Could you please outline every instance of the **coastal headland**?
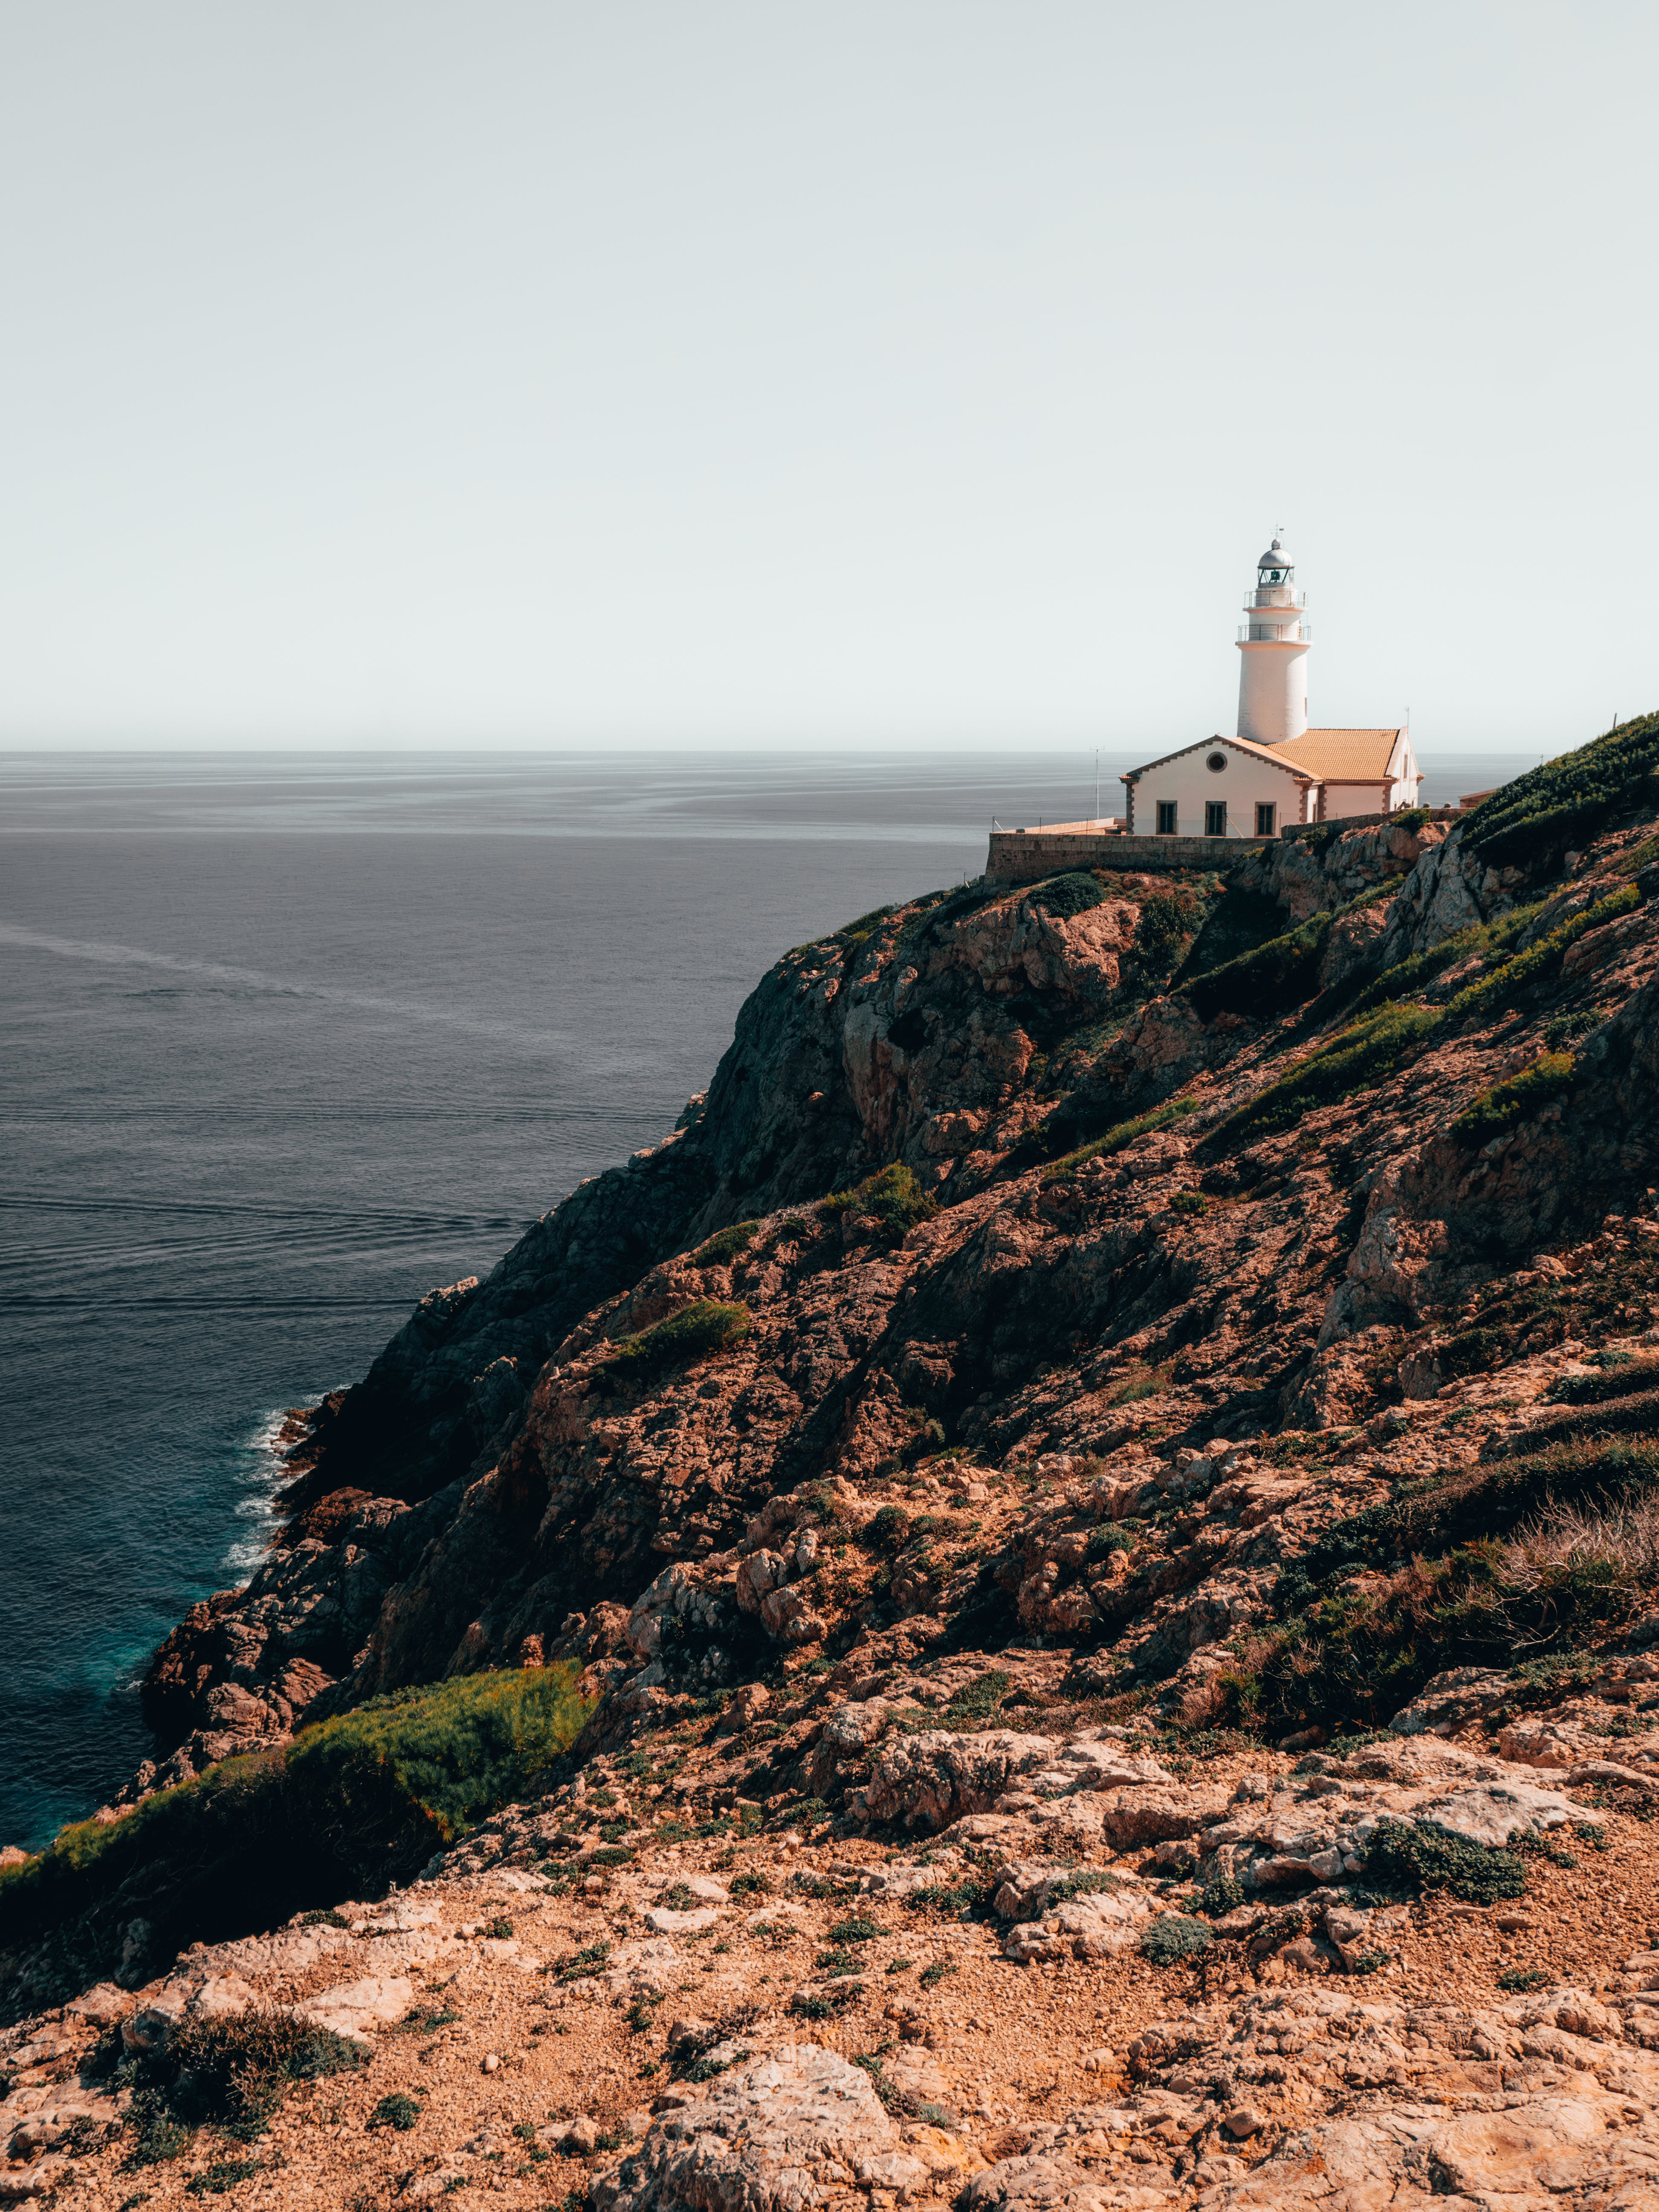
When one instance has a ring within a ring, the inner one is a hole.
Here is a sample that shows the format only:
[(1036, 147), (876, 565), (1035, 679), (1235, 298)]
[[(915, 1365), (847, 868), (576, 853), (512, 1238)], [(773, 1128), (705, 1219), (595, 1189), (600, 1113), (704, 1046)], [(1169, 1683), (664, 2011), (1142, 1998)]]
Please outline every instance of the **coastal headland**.
[(280, 1529), (251, 1583), (197, 1606), (155, 1655), (144, 1691), (156, 1754), (95, 1818), (0, 1866), (0, 2203), (392, 2206), (455, 2197), (599, 2212), (1288, 2207), (1651, 2205), (1659, 2172), (1659, 714), (1626, 723), (1461, 813), (1332, 822), (1158, 868), (1065, 855), (878, 911), (783, 957), (756, 988), (710, 1085), (664, 1141), (574, 1190), (483, 1278), (432, 1291), (357, 1386), (291, 1416)]

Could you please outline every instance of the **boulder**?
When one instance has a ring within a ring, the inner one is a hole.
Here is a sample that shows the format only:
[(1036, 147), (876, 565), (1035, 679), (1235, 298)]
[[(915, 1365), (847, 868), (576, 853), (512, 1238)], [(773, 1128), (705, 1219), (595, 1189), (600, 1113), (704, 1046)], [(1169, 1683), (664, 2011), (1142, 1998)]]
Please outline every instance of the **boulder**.
[(806, 2044), (787, 2046), (720, 2076), (696, 2100), (658, 2116), (641, 2142), (625, 2158), (599, 2169), (590, 2179), (589, 2200), (595, 2212), (676, 2212), (694, 2206), (697, 2212), (802, 2212), (846, 2194), (855, 2181), (865, 2186), (908, 2186), (926, 2170), (915, 2160), (901, 2169), (879, 2163), (902, 2155), (900, 2133), (878, 2100), (868, 2075), (833, 2052)]

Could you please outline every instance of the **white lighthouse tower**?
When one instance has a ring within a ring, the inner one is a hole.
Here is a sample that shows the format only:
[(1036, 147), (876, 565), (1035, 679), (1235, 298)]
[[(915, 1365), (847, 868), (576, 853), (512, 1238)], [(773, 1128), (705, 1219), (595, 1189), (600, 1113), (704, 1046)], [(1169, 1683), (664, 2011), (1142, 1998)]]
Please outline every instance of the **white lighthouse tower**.
[(1298, 740), (1308, 729), (1306, 663), (1311, 634), (1302, 616), (1306, 593), (1295, 588), (1292, 558), (1276, 535), (1268, 550), (1259, 556), (1256, 588), (1246, 596), (1247, 623), (1239, 628), (1237, 642), (1241, 660), (1237, 734), (1242, 738), (1268, 747)]

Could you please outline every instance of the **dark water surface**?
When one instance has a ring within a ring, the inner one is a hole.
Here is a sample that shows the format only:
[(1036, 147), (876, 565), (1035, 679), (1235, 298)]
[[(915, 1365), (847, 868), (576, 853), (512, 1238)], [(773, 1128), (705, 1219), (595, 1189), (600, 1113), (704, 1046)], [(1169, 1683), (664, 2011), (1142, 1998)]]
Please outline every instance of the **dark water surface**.
[[(7, 1407), (0, 1431), (0, 1840), (35, 1844), (99, 1802), (148, 1750), (133, 1686), (147, 1655), (191, 1601), (245, 1576), (258, 1552), (280, 1413), (357, 1376), (427, 1288), (489, 1267), (524, 1226), (585, 1176), (661, 1137), (714, 1071), (742, 1000), (781, 951), (881, 903), (979, 872), (992, 814), (1010, 825), (1093, 811), (1093, 759), (1010, 756), (785, 757), (81, 756), (0, 757), (0, 1099), (6, 1139), (0, 1182), (0, 1347)], [(1447, 762), (1436, 785), (1469, 790), (1533, 763)], [(1107, 811), (1124, 760), (1103, 761)]]

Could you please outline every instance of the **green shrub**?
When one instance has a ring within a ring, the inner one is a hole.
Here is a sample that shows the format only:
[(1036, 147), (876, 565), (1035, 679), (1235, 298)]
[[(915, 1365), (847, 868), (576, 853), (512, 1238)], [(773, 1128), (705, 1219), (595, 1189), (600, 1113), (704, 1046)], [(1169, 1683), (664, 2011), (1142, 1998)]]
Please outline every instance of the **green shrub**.
[(123, 2172), (169, 2161), (185, 2153), (192, 2141), (192, 2131), (176, 2121), (161, 2091), (141, 2087), (135, 2090), (124, 2119), (134, 2140), (121, 2164)]
[(1340, 1031), (1223, 1121), (1203, 1141), (1211, 1149), (1292, 1126), (1308, 1110), (1334, 1102), (1364, 1086), (1373, 1085), (1397, 1068), (1436, 1025), (1436, 1015), (1425, 1009), (1390, 1004)]
[(922, 1970), (918, 1978), (921, 1986), (932, 1989), (946, 1978), (956, 1975), (960, 1970), (955, 1961), (939, 1960), (933, 1961)]
[(1033, 905), (1042, 907), (1054, 919), (1069, 919), (1103, 902), (1108, 895), (1105, 888), (1095, 875), (1074, 871), (1049, 879), (1033, 887), (1027, 896)]
[(638, 1379), (730, 1349), (749, 1335), (752, 1320), (746, 1304), (700, 1298), (641, 1333), (618, 1341), (606, 1364), (612, 1370), (629, 1379)]
[(1522, 1859), (1514, 1850), (1489, 1847), (1469, 1840), (1439, 1825), (1407, 1823), (1385, 1816), (1364, 1845), (1367, 1881), (1429, 1892), (1443, 1891), (1466, 1902), (1487, 1905), (1514, 1899), (1525, 1893), (1525, 1867)]
[(1543, 1985), (1551, 1978), (1545, 1970), (1510, 1968), (1504, 1971), (1498, 1977), (1498, 1988), (1510, 1993), (1523, 1992)]
[(1184, 945), (1192, 929), (1196, 907), (1194, 902), (1161, 892), (1144, 900), (1139, 908), (1134, 951), (1155, 970), (1164, 969)]
[(1431, 820), (1431, 810), (1425, 805), (1400, 811), (1390, 817), (1389, 826), (1413, 833)]
[(1576, 1062), (1569, 1053), (1547, 1053), (1522, 1072), (1480, 1092), (1449, 1126), (1449, 1135), (1468, 1145), (1480, 1145), (1533, 1115), (1542, 1106), (1567, 1090), (1572, 1082)]
[(1547, 1395), (1551, 1401), (1571, 1406), (1590, 1405), (1612, 1401), (1659, 1388), (1659, 1355), (1628, 1358), (1584, 1374), (1558, 1378)]
[(1088, 1543), (1088, 1557), (1091, 1561), (1110, 1557), (1116, 1553), (1132, 1551), (1134, 1547), (1135, 1537), (1118, 1525), (1103, 1525), (1091, 1530)]
[(880, 1924), (867, 1915), (857, 1914), (833, 1925), (829, 1931), (830, 1940), (837, 1943), (866, 1942), (878, 1938), (883, 1933)]
[(394, 2092), (381, 2097), (370, 2115), (367, 2124), (370, 2129), (388, 2128), (402, 2132), (412, 2130), (421, 2117), (422, 2108), (404, 2093)]
[(1176, 1214), (1185, 1217), (1203, 1216), (1209, 1209), (1209, 1202), (1206, 1197), (1199, 1190), (1187, 1189), (1175, 1193), (1170, 1200), (1170, 1208)]
[(938, 1214), (938, 1205), (923, 1193), (910, 1167), (902, 1163), (892, 1163), (851, 1189), (834, 1194), (819, 1204), (818, 1213), (827, 1220), (842, 1213), (873, 1217), (878, 1224), (879, 1240), (892, 1246), (901, 1243), (912, 1228)]
[(890, 1504), (879, 1509), (861, 1531), (861, 1540), (866, 1547), (881, 1555), (892, 1556), (902, 1548), (909, 1532), (909, 1518), (902, 1508)]
[(1042, 1170), (1041, 1180), (1046, 1184), (1065, 1176), (1087, 1159), (1110, 1157), (1145, 1134), (1164, 1127), (1196, 1110), (1199, 1101), (1189, 1097), (1172, 1100), (1108, 1129), (1103, 1134), (1060, 1158)]
[(1232, 1877), (1218, 1877), (1208, 1883), (1202, 1892), (1199, 1910), (1206, 1916), (1212, 1919), (1224, 1917), (1245, 1901), (1245, 1893), (1242, 1884)]
[(814, 1962), (814, 1971), (828, 1979), (834, 1980), (854, 1975), (860, 1971), (860, 1961), (853, 1952), (843, 1946), (836, 1946), (819, 1955)]
[(301, 1732), (286, 1754), (289, 1784), (319, 1820), (384, 1826), (387, 1819), (420, 1827), (436, 1849), (502, 1804), (528, 1796), (538, 1776), (569, 1747), (593, 1706), (576, 1688), (577, 1668), (567, 1662), (551, 1667), (489, 1672), (393, 1693)]
[(1154, 1966), (1168, 1966), (1209, 1948), (1214, 1939), (1210, 1929), (1200, 1920), (1182, 1915), (1163, 1914), (1155, 1918), (1139, 1939), (1139, 1950)]
[(1526, 950), (1464, 988), (1450, 1000), (1444, 1017), (1449, 1021), (1495, 1011), (1528, 984), (1558, 964), (1565, 952), (1584, 934), (1643, 903), (1638, 886), (1629, 884), (1589, 907)]
[(1464, 843), (1493, 866), (1540, 860), (1571, 843), (1583, 845), (1610, 820), (1654, 797), (1654, 776), (1659, 767), (1659, 714), (1650, 714), (1619, 726), (1589, 744), (1545, 763), (1500, 788), (1475, 810), (1464, 830)]
[(989, 1719), (1013, 1687), (1012, 1677), (1006, 1670), (993, 1668), (984, 1672), (953, 1692), (943, 1713), (947, 1723), (973, 1723)]
[(752, 1242), (759, 1225), (757, 1220), (751, 1218), (731, 1224), (718, 1231), (695, 1252), (692, 1263), (700, 1267), (726, 1264)]

